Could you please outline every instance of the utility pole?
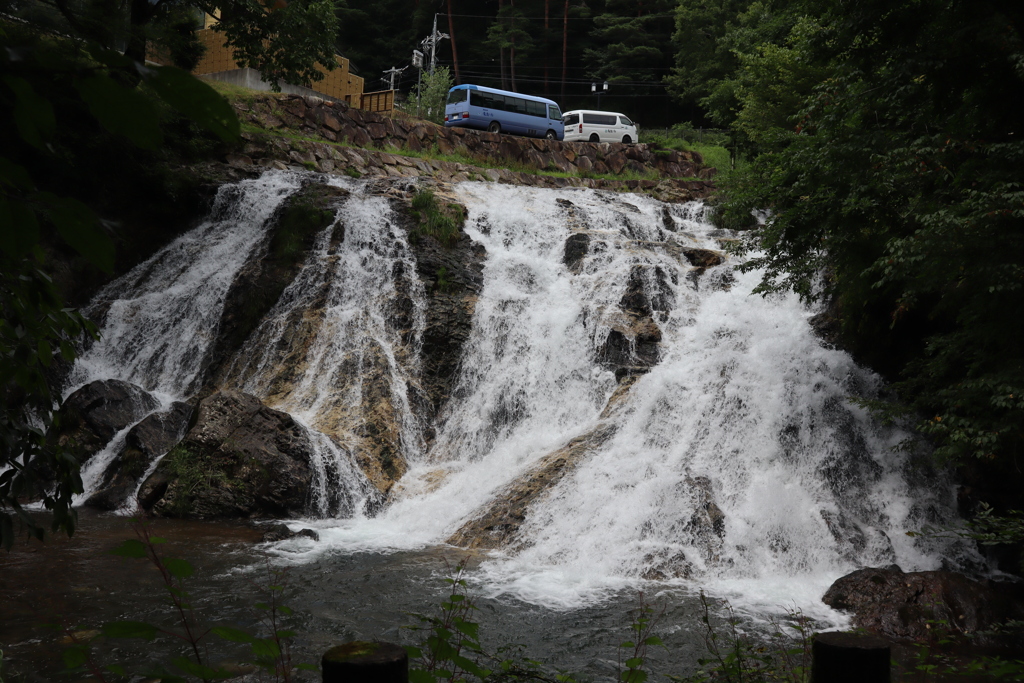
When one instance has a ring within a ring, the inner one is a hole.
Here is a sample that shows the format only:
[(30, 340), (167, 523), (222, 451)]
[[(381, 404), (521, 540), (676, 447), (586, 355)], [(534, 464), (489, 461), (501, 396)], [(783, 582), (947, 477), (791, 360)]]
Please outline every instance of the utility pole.
[(450, 39), (449, 35), (438, 31), (437, 26), (437, 12), (434, 17), (432, 34), (423, 40), (421, 44), (424, 48), (430, 50), (430, 62), (429, 73), (433, 75), (436, 63), (436, 51), (437, 43), (443, 39)]
[(420, 117), (420, 102), (421, 82), (424, 54), (418, 50), (413, 50), (412, 60), (412, 65), (417, 68), (418, 79), (417, 80), (417, 117)]
[(387, 76), (389, 77), (390, 85), (390, 90), (395, 90), (395, 79), (408, 67), (404, 67), (400, 69), (393, 67), (392, 68), (383, 72)]

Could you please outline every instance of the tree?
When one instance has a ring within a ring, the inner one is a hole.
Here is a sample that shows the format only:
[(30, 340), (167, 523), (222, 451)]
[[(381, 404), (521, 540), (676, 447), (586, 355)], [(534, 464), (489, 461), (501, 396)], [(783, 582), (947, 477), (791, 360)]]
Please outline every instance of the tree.
[[(750, 5), (750, 0), (716, 0), (710, 3), (703, 0), (679, 0), (675, 13), (675, 30), (671, 40), (675, 51), (675, 68), (665, 80), (670, 93), (685, 104), (700, 104), (714, 92), (717, 86), (735, 72), (739, 64), (738, 59), (725, 39), (729, 30), (738, 20), (739, 15)], [(715, 107), (718, 111), (736, 109), (726, 91), (719, 91), (718, 98), (722, 101)]]
[(510, 90), (517, 92), (516, 75), (516, 66), (517, 58), (525, 58), (533, 47), (533, 42), (531, 34), (528, 29), (529, 21), (520, 10), (515, 7), (514, 0), (510, 0), (510, 4), (500, 8), (497, 17), (488, 31), (488, 40), (491, 45), (503, 52), (508, 49), (510, 72)]
[(593, 76), (612, 82), (621, 81), (656, 83), (660, 81), (664, 70), (672, 65), (673, 55), (671, 48), (671, 23), (665, 19), (675, 4), (674, 0), (650, 0), (640, 3), (623, 0), (610, 0), (605, 7), (605, 11), (595, 15), (592, 35), (597, 47), (586, 50), (585, 55), (587, 63), (594, 65)]
[(425, 118), (438, 123), (443, 123), (447, 95), (452, 86), (452, 82), (450, 72), (447, 67), (437, 67), (433, 73), (428, 72), (424, 74), (421, 89), (420, 102)]
[(52, 527), (72, 533), (76, 522), (71, 497), (82, 490), (77, 460), (50, 435), (57, 422), (59, 398), (52, 393), (48, 374), (55, 363), (73, 361), (81, 335), (95, 334), (95, 328), (77, 312), (64, 306), (47, 272), (47, 248), (57, 244), (73, 249), (102, 270), (112, 271), (115, 247), (96, 213), (81, 201), (44, 187), (48, 178), (33, 175), (41, 158), (55, 157), (65, 164), (70, 162), (58, 140), (64, 127), (72, 127), (86, 116), (110, 134), (122, 137), (139, 147), (154, 150), (163, 142), (157, 114), (150, 97), (124, 83), (139, 78), (167, 107), (182, 113), (225, 140), (237, 139), (240, 125), (230, 106), (205, 83), (174, 67), (145, 67), (96, 43), (57, 39), (17, 24), (0, 23), (0, 152), (0, 546), (11, 547), (17, 519), (39, 538), (44, 532), (23, 508), (24, 500), (40, 501), (52, 514)]
[(135, 0), (123, 3), (106, 0), (35, 0), (18, 12), (38, 11), (37, 4), (56, 12), (63, 21), (62, 30), (111, 51), (124, 43), (124, 55), (135, 62), (144, 63), (152, 48), (171, 55), (179, 66), (187, 66), (200, 48), (195, 39), (195, 30), (200, 27), (203, 14), (213, 16), (218, 21), (212, 28), (224, 35), (225, 43), (232, 48), (239, 65), (256, 69), (277, 91), (281, 82), (307, 86), (323, 78), (318, 63), (329, 69), (335, 66), (334, 42), (338, 27), (333, 0)]
[(1024, 309), (1024, 189), (1019, 176), (1024, 152), (1024, 8), (1015, 2), (951, 0), (867, 0), (854, 6), (837, 1), (804, 5), (805, 13), (819, 12), (820, 29), (808, 37), (803, 56), (823, 71), (785, 145), (758, 157), (750, 172), (728, 183), (726, 209), (738, 214), (756, 208), (771, 210), (767, 224), (749, 238), (748, 246), (761, 251), (743, 267), (765, 271), (759, 292), (792, 289), (808, 300), (831, 300), (847, 341), (860, 359), (893, 377), (899, 402), (880, 405), (892, 414), (919, 415), (918, 428), (936, 443), (938, 455), (956, 463), (984, 465), (991, 480), (1006, 482), (1007, 505), (1019, 508), (1024, 432), (1024, 322), (1016, 312)]

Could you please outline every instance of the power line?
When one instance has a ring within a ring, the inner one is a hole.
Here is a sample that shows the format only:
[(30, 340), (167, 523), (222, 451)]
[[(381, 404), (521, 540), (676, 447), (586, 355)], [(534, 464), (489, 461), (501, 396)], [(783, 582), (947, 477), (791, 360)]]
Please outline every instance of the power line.
[[(626, 19), (669, 18), (674, 18), (675, 14), (648, 14), (635, 17), (619, 17)], [(452, 17), (489, 19), (496, 20), (500, 18), (495, 15), (475, 15), (451, 14)], [(546, 17), (528, 17), (516, 15), (515, 17), (505, 17), (505, 19), (519, 19), (543, 21)], [(569, 17), (569, 21), (593, 21), (595, 17)], [(555, 19), (560, 21), (565, 18), (557, 14), (553, 14), (548, 17), (548, 20)], [(446, 16), (446, 13), (441, 13)]]

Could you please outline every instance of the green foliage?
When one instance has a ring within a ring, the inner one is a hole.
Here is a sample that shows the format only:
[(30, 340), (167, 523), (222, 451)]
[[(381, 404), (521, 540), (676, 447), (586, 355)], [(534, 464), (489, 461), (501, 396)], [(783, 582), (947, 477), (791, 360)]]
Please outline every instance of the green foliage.
[(1024, 622), (1008, 622), (998, 629), (977, 633), (966, 633), (947, 618), (926, 619), (929, 634), (928, 641), (914, 644), (914, 650), (912, 671), (929, 677), (942, 676), (985, 676), (984, 680), (1024, 682), (1024, 660), (1008, 660), (999, 656), (985, 655), (967, 658), (953, 654), (956, 645), (961, 645), (982, 636), (1000, 636), (1018, 641), (1024, 633)]
[(23, 500), (40, 500), (52, 514), (53, 528), (72, 532), (76, 521), (70, 497), (81, 490), (77, 461), (47, 436), (56, 426), (56, 398), (51, 394), (47, 374), (55, 363), (73, 361), (78, 340), (84, 335), (96, 336), (95, 327), (72, 309), (65, 308), (47, 272), (47, 248), (57, 242), (71, 249), (97, 268), (110, 273), (114, 264), (114, 245), (98, 215), (81, 201), (43, 189), (36, 171), (43, 161), (57, 165), (61, 162), (60, 127), (68, 110), (80, 111), (108, 133), (142, 147), (157, 148), (163, 139), (154, 107), (138, 88), (124, 84), (142, 79), (146, 88), (165, 103), (225, 139), (237, 138), (238, 123), (230, 106), (205, 84), (172, 67), (139, 68), (134, 61), (92, 42), (45, 41), (24, 26), (0, 23), (0, 62), (4, 75), (0, 82), (0, 238), (0, 435), (0, 517), (0, 544), (9, 549), (14, 537), (14, 519), (18, 519), (38, 538), (43, 532), (20, 507)]
[(441, 205), (433, 191), (426, 189), (417, 192), (411, 202), (414, 218), (419, 222), (415, 231), (416, 235), (429, 235), (445, 246), (451, 246), (458, 240), (461, 234), (461, 227), (465, 220), (464, 209), (458, 204)]
[(469, 619), (476, 607), (466, 594), (466, 583), (463, 577), (465, 563), (459, 563), (446, 581), (451, 587), (451, 594), (441, 603), (439, 616), (415, 615), (422, 625), (410, 627), (413, 631), (424, 631), (426, 635), (422, 648), (411, 646), (406, 648), (410, 658), (418, 661), (410, 665), (410, 682), (415, 683), (428, 683), (440, 679), (461, 680), (468, 674), (482, 680), (491, 673), (468, 656), (481, 655), (482, 651), (479, 641), (479, 624)]
[(432, 683), (439, 680), (458, 681), (478, 680), (498, 683), (520, 680), (532, 680), (544, 683), (572, 683), (576, 680), (565, 672), (549, 673), (540, 662), (525, 657), (523, 645), (511, 645), (500, 648), (495, 655), (486, 653), (480, 644), (479, 625), (472, 617), (477, 608), (467, 593), (467, 583), (463, 577), (466, 564), (464, 560), (453, 568), (448, 566), (448, 576), (444, 581), (450, 588), (450, 594), (441, 602), (439, 614), (431, 616), (412, 614), (420, 624), (405, 628), (424, 635), (422, 645), (405, 647), (410, 659), (409, 679), (411, 683)]
[[(638, 597), (638, 605), (632, 614), (631, 630), (633, 639), (619, 644), (618, 679), (624, 683), (644, 683), (648, 678), (649, 673), (645, 669), (649, 646), (665, 646), (659, 635), (655, 635), (655, 629), (665, 611), (664, 605), (658, 614), (645, 600), (641, 592)], [(623, 662), (622, 656), (625, 652), (626, 658)]]
[(852, 14), (838, 3), (797, 6), (817, 16), (814, 30), (803, 37), (802, 52), (823, 75), (804, 103), (795, 132), (757, 159), (748, 172), (725, 183), (730, 207), (737, 213), (755, 208), (771, 210), (768, 222), (747, 244), (763, 253), (743, 266), (747, 270), (763, 268), (762, 294), (789, 288), (808, 300), (831, 299), (836, 303), (846, 340), (860, 359), (895, 378), (900, 411), (909, 418), (924, 414), (917, 428), (935, 443), (938, 457), (957, 463), (978, 459), (996, 476), (1018, 477), (1024, 419), (1024, 321), (1013, 313), (1024, 305), (1024, 191), (1018, 180), (1024, 145), (1019, 133), (1024, 125), (1024, 76), (1020, 10), (964, 2), (877, 2), (860, 3)]
[(812, 633), (809, 619), (798, 611), (790, 612), (785, 624), (773, 620), (772, 644), (757, 643), (744, 636), (738, 629), (739, 621), (729, 604), (725, 604), (727, 615), (723, 630), (713, 623), (708, 599), (702, 590), (700, 596), (705, 646), (710, 656), (697, 660), (703, 668), (693, 675), (685, 677), (669, 675), (668, 679), (682, 683), (767, 683), (771, 682), (806, 683), (810, 678), (811, 646)]
[(177, 514), (183, 516), (188, 513), (193, 501), (215, 486), (215, 482), (220, 483), (227, 481), (225, 474), (216, 469), (205, 455), (196, 453), (187, 447), (179, 444), (172, 449), (164, 458), (161, 464), (173, 477), (175, 481), (174, 498), (169, 506)]
[(424, 72), (418, 96), (419, 100), (418, 105), (423, 117), (435, 123), (442, 124), (444, 119), (445, 111), (445, 104), (448, 92), (453, 84), (448, 67), (437, 67), (433, 73)]
[(585, 59), (595, 77), (608, 81), (614, 92), (617, 83), (627, 82), (631, 83), (658, 82), (665, 70), (672, 66), (674, 55), (671, 46), (672, 24), (664, 18), (675, 7), (675, 0), (657, 0), (646, 2), (639, 6), (630, 0), (608, 0), (603, 11), (594, 15), (591, 36), (596, 45), (585, 50)]
[(723, 81), (733, 74), (739, 63), (726, 36), (740, 15), (749, 5), (751, 0), (727, 0), (716, 3), (707, 3), (702, 0), (679, 0), (675, 13), (675, 32), (672, 39), (675, 50), (676, 67), (665, 80), (669, 91), (683, 103), (696, 104), (709, 100), (714, 102), (713, 111), (720, 113), (712, 118), (729, 120), (723, 113), (735, 110), (737, 105), (728, 88), (720, 87)]
[(1018, 549), (1018, 572), (1024, 576), (1024, 511), (1010, 509), (1000, 516), (989, 504), (981, 503), (970, 518), (965, 521), (965, 527), (958, 528), (925, 526), (919, 531), (906, 532), (910, 536), (937, 537), (949, 538), (953, 537), (970, 539), (983, 546), (1008, 546)]
[(442, 266), (437, 269), (435, 276), (435, 289), (443, 293), (449, 293), (455, 289), (456, 285), (449, 278), (447, 268)]

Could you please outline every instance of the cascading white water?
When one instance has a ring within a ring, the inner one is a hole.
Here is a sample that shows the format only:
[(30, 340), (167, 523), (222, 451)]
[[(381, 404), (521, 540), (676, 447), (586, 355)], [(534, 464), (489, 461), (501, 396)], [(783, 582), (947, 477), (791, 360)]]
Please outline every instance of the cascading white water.
[[(464, 352), (462, 376), (432, 449), (403, 479), (403, 493), (378, 518), (321, 525), (322, 546), (352, 548), (414, 547), (443, 541), (546, 454), (602, 424), (613, 436), (593, 448), (580, 465), (530, 508), (514, 554), (500, 554), (484, 564), (482, 574), (494, 587), (543, 604), (573, 606), (645, 577), (708, 585), (772, 603), (805, 598), (814, 605), (831, 580), (858, 566), (898, 561), (906, 569), (935, 567), (942, 555), (907, 538), (905, 531), (952, 517), (952, 489), (916, 473), (907, 457), (892, 450), (906, 433), (881, 427), (847, 397), (876, 393), (879, 380), (842, 352), (822, 347), (807, 322), (812, 313), (793, 296), (751, 296), (759, 274), (733, 275), (731, 262), (699, 274), (680, 255), (680, 248), (722, 249), (718, 237), (730, 237), (705, 221), (700, 204), (667, 207), (649, 198), (580, 190), (556, 191), (467, 183), (458, 188), (470, 211), (466, 231), (487, 248), (485, 283), (477, 305), (472, 336)], [(658, 362), (612, 410), (601, 413), (616, 387), (614, 373), (598, 361), (610, 331), (623, 325), (622, 301), (631, 279), (640, 282), (661, 332)], [(589, 251), (575, 274), (563, 262), (566, 240), (582, 224), (590, 239)], [(572, 201), (571, 217), (559, 199)]]
[(277, 172), (220, 188), (209, 220), (176, 240), (104, 288), (94, 298), (85, 313), (102, 319), (100, 339), (78, 358), (66, 387), (65, 396), (81, 385), (97, 379), (120, 379), (175, 399), (187, 398), (197, 390), (203, 363), (217, 333), (225, 299), (233, 279), (266, 235), (269, 219), (285, 199), (299, 188), (299, 176)]
[[(293, 414), (307, 430), (315, 451), (311, 513), (348, 519), (319, 520), (322, 542), (314, 548), (282, 547), (294, 560), (332, 548), (411, 548), (440, 543), (505, 495), (507, 487), (573, 438), (603, 430), (578, 464), (531, 504), (512, 551), (494, 555), (479, 572), (493, 587), (547, 605), (577, 606), (617, 587), (648, 579), (704, 585), (773, 603), (785, 598), (812, 605), (830, 580), (859, 565), (899, 562), (905, 569), (934, 567), (951, 548), (927, 548), (904, 532), (952, 518), (952, 492), (892, 449), (906, 434), (879, 426), (847, 397), (874, 395), (880, 383), (842, 352), (822, 347), (807, 323), (812, 313), (791, 296), (752, 297), (759, 274), (736, 275), (731, 263), (696, 271), (685, 258), (686, 249), (721, 250), (723, 234), (704, 220), (702, 205), (666, 206), (650, 198), (582, 190), (555, 191), (466, 182), (457, 190), (470, 212), (465, 231), (487, 249), (484, 277), (457, 384), (428, 452), (411, 394), (418, 381), (426, 300), (412, 251), (383, 198), (366, 196), (357, 181), (334, 180), (350, 191), (333, 224), (321, 233), (300, 272), (233, 361), (225, 382)], [(271, 174), (224, 191), (215, 217), (100, 293), (96, 310), (108, 307), (101, 339), (76, 364), (74, 384), (114, 376), (177, 399), (195, 389), (232, 279), (266, 236), (268, 218), (301, 181), (295, 174)], [(386, 508), (372, 518), (383, 498), (364, 476), (366, 450), (388, 440), (409, 469)], [(568, 267), (566, 242), (585, 235), (585, 256)], [(624, 394), (615, 370), (639, 376)], [(637, 339), (642, 326), (649, 337), (643, 350)]]
[[(315, 477), (313, 496), (314, 509), (322, 515), (349, 516), (380, 504), (381, 496), (360, 472), (351, 454), (360, 446), (359, 429), (371, 378), (382, 379), (394, 410), (402, 458), (419, 460), (423, 445), (422, 428), (410, 404), (409, 387), (418, 378), (420, 348), (424, 326), (424, 294), (404, 232), (397, 228), (386, 199), (363, 195), (361, 184), (348, 183), (355, 191), (338, 211), (335, 223), (320, 234), (301, 271), (241, 350), (228, 374), (232, 384), (265, 400), (268, 405), (290, 413), (303, 423), (332, 436), (334, 441), (316, 432)], [(405, 316), (395, 309), (401, 299), (409, 303)]]

